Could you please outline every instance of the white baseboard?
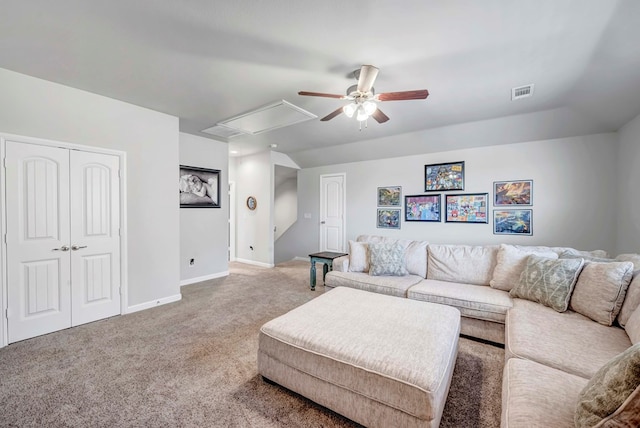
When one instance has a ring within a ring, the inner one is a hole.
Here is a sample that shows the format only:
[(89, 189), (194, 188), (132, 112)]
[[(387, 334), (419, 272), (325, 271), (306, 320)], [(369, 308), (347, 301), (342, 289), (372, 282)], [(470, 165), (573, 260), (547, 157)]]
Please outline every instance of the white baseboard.
[(236, 262), (258, 266), (263, 267), (269, 268), (273, 268), (275, 266), (272, 264), (264, 263), (246, 259), (236, 258)]
[(187, 279), (183, 280), (180, 282), (180, 286), (182, 286), (200, 282), (227, 276), (229, 275), (229, 271), (223, 271), (225, 272), (221, 272), (204, 276)]
[(179, 301), (181, 300), (182, 296), (181, 294), (171, 296), (162, 298), (148, 302), (131, 306), (128, 307), (125, 313), (132, 313), (152, 308), (158, 306)]

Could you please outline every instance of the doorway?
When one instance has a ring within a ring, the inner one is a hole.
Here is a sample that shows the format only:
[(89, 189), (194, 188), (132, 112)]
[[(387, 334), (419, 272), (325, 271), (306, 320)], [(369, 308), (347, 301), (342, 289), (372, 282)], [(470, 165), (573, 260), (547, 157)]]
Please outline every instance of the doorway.
[(121, 293), (122, 278), (121, 259), (121, 155), (61, 147), (62, 143), (48, 144), (37, 144), (26, 138), (10, 138), (2, 141), (5, 155), (3, 189), (5, 206), (3, 222), (5, 233), (3, 251), (6, 270), (6, 282), (3, 288), (6, 299), (6, 336), (9, 343), (120, 314), (123, 308)]
[(345, 252), (345, 239), (346, 221), (345, 217), (346, 205), (346, 173), (337, 173), (339, 174), (320, 175), (320, 222), (319, 226), (320, 234), (320, 247), (318, 251)]

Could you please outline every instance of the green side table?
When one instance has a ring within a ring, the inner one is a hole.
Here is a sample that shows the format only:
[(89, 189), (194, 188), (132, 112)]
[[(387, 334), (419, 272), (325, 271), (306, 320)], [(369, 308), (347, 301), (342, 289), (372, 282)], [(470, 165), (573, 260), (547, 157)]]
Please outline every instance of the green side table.
[(316, 282), (316, 276), (315, 263), (317, 262), (324, 263), (323, 270), (323, 284), (328, 271), (333, 270), (332, 264), (334, 259), (343, 256), (347, 255), (346, 253), (332, 252), (320, 252), (318, 253), (314, 253), (309, 255), (311, 263), (310, 274), (310, 287), (313, 292), (315, 290)]

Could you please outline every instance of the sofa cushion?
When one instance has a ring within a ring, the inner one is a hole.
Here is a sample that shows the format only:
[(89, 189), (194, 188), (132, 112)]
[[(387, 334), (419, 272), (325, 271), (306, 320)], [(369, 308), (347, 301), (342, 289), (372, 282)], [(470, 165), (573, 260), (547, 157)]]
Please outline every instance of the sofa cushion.
[(368, 244), (366, 243), (349, 240), (349, 272), (369, 272), (369, 251)]
[(640, 307), (638, 307), (633, 313), (626, 324), (624, 328), (630, 339), (633, 344), (637, 344), (640, 343)]
[(427, 272), (427, 241), (417, 241), (391, 238), (373, 235), (360, 235), (356, 238), (358, 242), (371, 243), (379, 243), (383, 242), (392, 243), (397, 243), (405, 247), (405, 265), (409, 274), (416, 275), (426, 278)]
[(608, 326), (612, 325), (621, 308), (630, 281), (633, 273), (633, 264), (629, 262), (599, 262), (587, 261), (579, 276), (570, 301), (571, 309), (590, 318), (595, 321)]
[(627, 290), (626, 295), (619, 314), (617, 320), (620, 325), (624, 327), (632, 314), (640, 305), (640, 270), (635, 270), (631, 281)]
[(538, 427), (573, 427), (577, 399), (588, 380), (532, 361), (517, 359), (511, 359), (506, 362), (503, 372), (502, 399), (502, 414), (501, 423), (503, 428)]
[(373, 292), (401, 297), (407, 297), (407, 290), (412, 286), (424, 279), (416, 275), (394, 276), (371, 276), (367, 273), (329, 271), (325, 278), (325, 285), (332, 287), (343, 286)]
[(497, 263), (494, 270), (492, 278), (490, 281), (490, 286), (499, 290), (510, 291), (519, 280), (520, 276), (526, 265), (526, 260), (528, 256), (532, 254), (549, 258), (558, 258), (558, 254), (549, 249), (539, 248), (534, 248), (518, 247), (506, 244), (501, 244), (500, 248), (497, 254)]
[(383, 243), (373, 243), (369, 244), (369, 253), (370, 257), (369, 266), (369, 274), (373, 276), (400, 276), (409, 275), (405, 265), (405, 259), (404, 255), (406, 246), (396, 243), (381, 242)]
[(428, 247), (427, 279), (482, 285), (488, 285), (492, 277), (497, 261), (498, 246), (439, 245), (431, 244)]
[(512, 305), (512, 301), (507, 292), (490, 288), (492, 287), (427, 279), (422, 281), (408, 289), (407, 298), (452, 306), (460, 310), (462, 316), (501, 323), (504, 323), (507, 311)]
[(609, 360), (632, 345), (629, 337), (623, 329), (615, 326), (605, 326), (573, 311), (559, 313), (548, 307), (527, 300), (513, 299), (513, 308), (507, 312), (505, 334), (505, 358), (519, 358), (528, 359), (579, 376), (589, 379)]
[(517, 284), (510, 292), (510, 296), (522, 298), (543, 304), (559, 312), (563, 312), (567, 310), (572, 292), (579, 274), (583, 267), (584, 259), (552, 259), (531, 255), (527, 259), (525, 268)]
[(562, 258), (562, 254), (568, 255), (572, 255), (585, 257), (602, 258), (608, 258), (608, 253), (603, 250), (579, 250), (569, 247), (551, 247), (552, 250), (558, 253)]
[[(640, 343), (629, 348), (605, 364), (589, 381), (580, 394), (575, 415), (575, 427), (593, 427), (614, 413), (640, 385)], [(638, 414), (625, 424), (615, 426), (636, 426), (640, 419)]]

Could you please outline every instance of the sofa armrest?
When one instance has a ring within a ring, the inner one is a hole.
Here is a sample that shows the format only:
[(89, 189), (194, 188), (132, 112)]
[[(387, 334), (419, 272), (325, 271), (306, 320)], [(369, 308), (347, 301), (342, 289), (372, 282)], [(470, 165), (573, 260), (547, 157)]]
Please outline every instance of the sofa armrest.
[(337, 258), (333, 260), (332, 264), (333, 270), (337, 271), (346, 272), (348, 271), (349, 267), (349, 257), (347, 254), (346, 256), (342, 256)]

